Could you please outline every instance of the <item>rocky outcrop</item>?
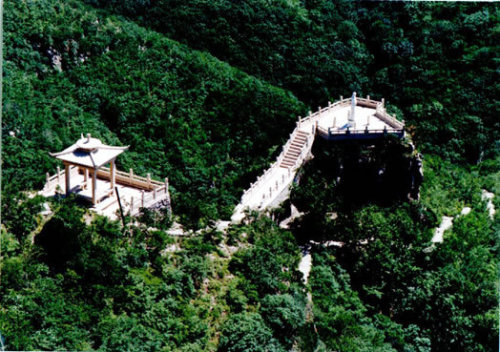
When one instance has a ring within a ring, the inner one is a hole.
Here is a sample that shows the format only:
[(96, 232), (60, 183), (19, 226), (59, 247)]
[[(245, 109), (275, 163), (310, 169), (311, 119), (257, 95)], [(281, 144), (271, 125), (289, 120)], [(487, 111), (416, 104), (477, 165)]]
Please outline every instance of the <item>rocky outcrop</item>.
[(422, 155), (418, 152), (410, 161), (409, 172), (411, 181), (410, 184), (409, 194), (409, 198), (415, 200), (420, 200), (420, 187), (423, 181), (423, 170)]

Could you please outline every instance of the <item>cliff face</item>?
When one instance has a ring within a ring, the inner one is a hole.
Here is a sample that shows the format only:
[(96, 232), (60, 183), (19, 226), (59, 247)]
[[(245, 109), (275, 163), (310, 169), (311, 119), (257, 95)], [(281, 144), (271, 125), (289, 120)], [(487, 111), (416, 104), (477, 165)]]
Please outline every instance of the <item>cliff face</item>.
[(411, 184), (409, 192), (409, 199), (420, 200), (420, 187), (423, 181), (423, 177), (424, 177), (423, 173), (422, 154), (418, 153), (410, 159), (410, 163), (409, 170), (409, 174), (411, 178)]
[[(421, 154), (417, 153), (411, 141), (404, 139), (388, 138), (383, 140), (368, 143), (356, 142), (329, 142), (318, 140), (313, 149), (314, 159), (305, 166), (301, 173), (301, 183), (300, 188), (307, 187), (320, 191), (327, 190), (326, 198), (330, 201), (357, 204), (372, 202), (383, 204), (399, 201), (417, 200), (423, 179), (422, 158)], [(301, 200), (295, 199), (299, 208)]]

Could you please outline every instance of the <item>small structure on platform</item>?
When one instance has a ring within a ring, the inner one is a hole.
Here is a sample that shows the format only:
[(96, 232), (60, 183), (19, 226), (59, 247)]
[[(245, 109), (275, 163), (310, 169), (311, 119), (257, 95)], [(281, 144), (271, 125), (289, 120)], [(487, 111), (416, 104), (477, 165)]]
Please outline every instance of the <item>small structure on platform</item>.
[[(47, 197), (53, 196), (59, 193), (69, 194), (74, 193), (78, 196), (89, 201), (93, 210), (102, 215), (114, 218), (119, 207), (118, 196), (119, 196), (124, 211), (136, 216), (140, 207), (150, 207), (160, 202), (164, 203), (170, 210), (170, 200), (167, 177), (163, 182), (151, 179), (150, 174), (145, 177), (135, 176), (131, 168), (128, 173), (116, 170), (116, 158), (130, 147), (111, 146), (103, 144), (99, 139), (93, 138), (88, 133), (86, 137), (82, 136), (76, 143), (60, 152), (49, 154), (64, 163), (64, 172), (58, 166), (56, 175), (50, 176), (48, 172), (46, 183), (40, 194)], [(117, 195), (115, 189), (119, 189)], [(105, 166), (109, 164), (109, 168)]]

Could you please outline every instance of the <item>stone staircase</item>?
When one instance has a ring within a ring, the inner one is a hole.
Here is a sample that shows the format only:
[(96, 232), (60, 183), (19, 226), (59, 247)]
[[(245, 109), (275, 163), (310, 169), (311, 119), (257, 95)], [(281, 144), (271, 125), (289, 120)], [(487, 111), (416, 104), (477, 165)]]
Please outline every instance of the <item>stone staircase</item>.
[(279, 166), (287, 169), (296, 165), (297, 160), (302, 152), (306, 144), (308, 137), (308, 133), (299, 130), (289, 145)]

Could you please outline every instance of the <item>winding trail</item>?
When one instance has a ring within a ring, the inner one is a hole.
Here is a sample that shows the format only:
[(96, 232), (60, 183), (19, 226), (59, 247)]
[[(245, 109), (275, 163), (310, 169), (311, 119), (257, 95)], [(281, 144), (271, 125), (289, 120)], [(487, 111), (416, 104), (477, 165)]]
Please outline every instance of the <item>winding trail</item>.
[(303, 275), (303, 280), (306, 285), (308, 281), (308, 279), (312, 265), (312, 257), (308, 249), (303, 249), (302, 257), (300, 262), (299, 265), (298, 269)]
[[(435, 230), (433, 238), (431, 240), (432, 243), (439, 243), (443, 242), (443, 238), (444, 232), (452, 227), (453, 225), (454, 218), (447, 216), (443, 216), (439, 227)], [(487, 202), (487, 208), (490, 219), (494, 218), (496, 211), (492, 199), (494, 198), (494, 194), (483, 189), (482, 191), (482, 195), (481, 199)], [(456, 217), (468, 215), (471, 211), (471, 207), (464, 207), (459, 215), (456, 216)]]

